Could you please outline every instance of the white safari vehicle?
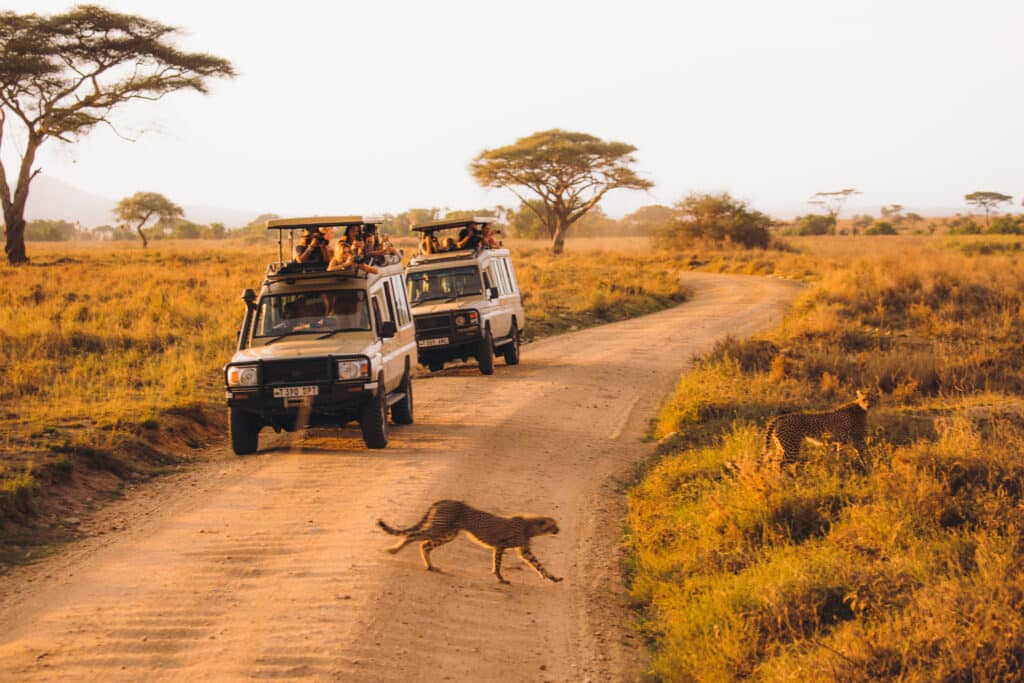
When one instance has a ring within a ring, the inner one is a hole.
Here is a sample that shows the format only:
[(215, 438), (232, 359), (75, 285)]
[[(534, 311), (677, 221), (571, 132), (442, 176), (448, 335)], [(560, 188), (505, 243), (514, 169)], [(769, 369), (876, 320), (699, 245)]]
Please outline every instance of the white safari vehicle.
[(401, 263), (395, 257), (392, 264), (376, 265), (376, 274), (356, 267), (328, 271), (326, 263), (299, 263), (284, 260), (284, 234), (287, 230), (292, 247), (296, 230), (317, 233), (324, 229), (357, 226), (360, 232), (381, 222), (377, 219), (358, 217), (311, 217), (268, 221), (267, 229), (278, 230), (280, 261), (269, 265), (259, 295), (247, 288), (242, 295), (246, 307), (238, 338), (237, 350), (224, 370), (232, 447), (237, 455), (256, 452), (261, 428), (290, 431), (310, 426), (359, 424), (367, 447), (384, 448), (388, 441), (388, 411), (396, 425), (413, 423), (412, 365), (415, 359), (414, 325), (404, 289)]
[[(506, 365), (517, 365), (520, 358), (520, 338), (525, 326), (523, 303), (508, 250), (497, 246), (489, 234), (490, 217), (475, 217), (467, 220), (443, 221), (414, 226), (413, 230), (422, 233), (422, 251), (411, 259), (406, 269), (406, 286), (414, 317), (418, 360), (432, 371), (440, 370), (449, 360), (476, 358), (482, 374), (493, 374), (495, 354), (503, 355)], [(455, 233), (452, 237), (444, 238), (445, 233)]]

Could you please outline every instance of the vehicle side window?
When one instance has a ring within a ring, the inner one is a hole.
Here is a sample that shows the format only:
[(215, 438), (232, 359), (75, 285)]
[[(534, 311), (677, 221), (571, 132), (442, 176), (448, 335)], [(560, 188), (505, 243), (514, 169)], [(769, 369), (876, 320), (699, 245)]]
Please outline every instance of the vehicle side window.
[(506, 258), (502, 258), (501, 261), (504, 267), (511, 286), (511, 292), (515, 293), (518, 289), (518, 285), (516, 281), (513, 268), (510, 259)]
[(401, 274), (392, 276), (393, 288), (396, 309), (398, 314), (398, 324), (401, 326), (408, 324), (412, 319)]
[(379, 292), (372, 296), (371, 303), (374, 318), (375, 328), (379, 336), (380, 334), (382, 322), (386, 319), (382, 315), (382, 308), (380, 302), (381, 297)]
[(499, 260), (494, 260), (490, 267), (493, 272), (495, 280), (499, 289), (499, 293), (503, 295), (509, 294), (511, 290), (505, 273), (501, 268)]
[(393, 284), (391, 280), (389, 278), (383, 282), (383, 289), (385, 297), (386, 306), (389, 314), (388, 319), (396, 322), (397, 323), (398, 319), (396, 315), (396, 307), (394, 303), (394, 295), (392, 289)]

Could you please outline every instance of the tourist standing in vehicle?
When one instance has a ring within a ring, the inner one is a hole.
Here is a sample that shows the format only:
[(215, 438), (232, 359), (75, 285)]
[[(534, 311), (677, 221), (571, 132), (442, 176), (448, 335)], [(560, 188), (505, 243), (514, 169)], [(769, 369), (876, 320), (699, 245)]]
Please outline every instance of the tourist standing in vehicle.
[(331, 258), (329, 243), (332, 235), (324, 229), (308, 228), (299, 245), (295, 250), (295, 261), (300, 263), (319, 264), (327, 264)]

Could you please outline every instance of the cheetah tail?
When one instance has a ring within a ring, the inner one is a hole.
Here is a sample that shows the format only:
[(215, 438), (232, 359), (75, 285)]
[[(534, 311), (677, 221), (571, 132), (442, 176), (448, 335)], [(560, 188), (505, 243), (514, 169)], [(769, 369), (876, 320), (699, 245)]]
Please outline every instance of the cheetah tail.
[(386, 533), (393, 535), (405, 535), (419, 531), (423, 526), (427, 520), (429, 512), (414, 525), (408, 528), (402, 529), (397, 529), (390, 526), (381, 519), (378, 519), (377, 523)]

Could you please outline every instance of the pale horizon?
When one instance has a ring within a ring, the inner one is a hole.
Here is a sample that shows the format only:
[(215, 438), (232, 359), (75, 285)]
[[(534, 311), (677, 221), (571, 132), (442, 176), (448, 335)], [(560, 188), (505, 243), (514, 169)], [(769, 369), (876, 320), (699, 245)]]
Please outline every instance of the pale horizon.
[[(1011, 2), (814, 3), (786, 2), (662, 3), (522, 3), (500, 7), (466, 2), (362, 4), (326, 7), (313, 3), (238, 6), (194, 2), (99, 2), (111, 10), (143, 15), (181, 28), (180, 47), (231, 59), (240, 75), (232, 81), (212, 81), (209, 96), (177, 92), (156, 103), (133, 103), (114, 113), (118, 132), (139, 141), (127, 142), (101, 126), (74, 145), (46, 141), (36, 158), (43, 175), (112, 201), (141, 190), (160, 192), (178, 204), (283, 214), (396, 213), (414, 207), (473, 209), (518, 203), (509, 191), (481, 189), (468, 174), (468, 163), (483, 149), (503, 146), (535, 131), (562, 127), (636, 145), (636, 171), (656, 184), (652, 192), (613, 191), (601, 204), (609, 215), (620, 216), (647, 204), (671, 204), (691, 192), (728, 192), (759, 209), (800, 208), (813, 193), (852, 187), (862, 191), (848, 206), (950, 207), (970, 211), (962, 196), (978, 189), (1012, 194), (1018, 212), (1024, 188), (1019, 159), (1024, 153), (1019, 116), (1024, 99), (1012, 85), (1021, 65), (1016, 33), (1024, 21), (1024, 6)], [(76, 2), (7, 2), (13, 12), (63, 12)], [(18, 137), (5, 139), (4, 161), (11, 165)]]

